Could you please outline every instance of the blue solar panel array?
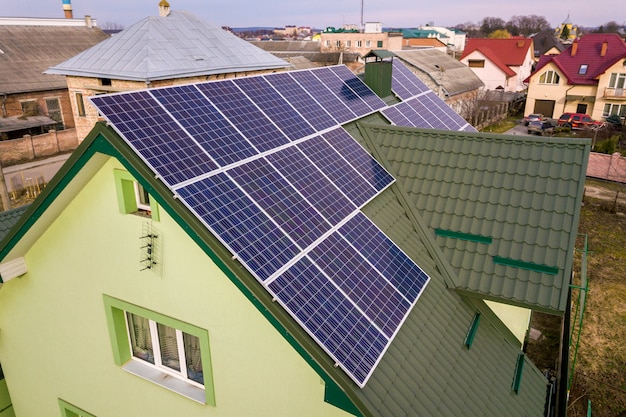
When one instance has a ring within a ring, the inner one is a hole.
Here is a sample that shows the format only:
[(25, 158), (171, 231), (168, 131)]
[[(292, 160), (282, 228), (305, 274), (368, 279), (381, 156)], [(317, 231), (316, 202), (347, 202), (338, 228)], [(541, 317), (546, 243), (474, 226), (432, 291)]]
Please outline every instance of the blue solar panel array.
[(393, 182), (394, 178), (342, 128), (342, 124), (388, 107), (364, 83), (343, 66), (323, 68), (93, 97), (91, 101), (120, 134), (183, 203), (194, 213), (359, 386), (363, 387), (429, 280), (425, 273), (369, 220), (359, 210)]
[(402, 126), (464, 131), (477, 131), (472, 126), (453, 110), (419, 79), (398, 59), (394, 59), (392, 71), (392, 91), (403, 101), (380, 111), (392, 124)]

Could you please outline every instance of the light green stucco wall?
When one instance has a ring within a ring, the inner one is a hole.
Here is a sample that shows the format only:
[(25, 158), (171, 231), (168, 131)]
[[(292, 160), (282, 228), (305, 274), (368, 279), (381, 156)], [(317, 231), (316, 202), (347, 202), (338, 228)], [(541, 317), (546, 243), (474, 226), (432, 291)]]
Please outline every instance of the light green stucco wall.
[(527, 332), (529, 328), (532, 311), (529, 309), (485, 300), (485, 302), (511, 331), (520, 342), (520, 346), (524, 343)]
[[(17, 416), (55, 416), (60, 414), (58, 398), (62, 399), (98, 417), (141, 416), (348, 416), (345, 412), (323, 402), (324, 386), (320, 378), (254, 307), (163, 210), (153, 226), (158, 232), (163, 255), (161, 276), (149, 271), (140, 272), (140, 236), (145, 218), (119, 213), (113, 170), (122, 166), (111, 158), (26, 254), (28, 273), (20, 278), (9, 281), (0, 290), (0, 356)], [(103, 293), (208, 330), (210, 342), (216, 406), (203, 405), (126, 372), (114, 363), (103, 303)]]

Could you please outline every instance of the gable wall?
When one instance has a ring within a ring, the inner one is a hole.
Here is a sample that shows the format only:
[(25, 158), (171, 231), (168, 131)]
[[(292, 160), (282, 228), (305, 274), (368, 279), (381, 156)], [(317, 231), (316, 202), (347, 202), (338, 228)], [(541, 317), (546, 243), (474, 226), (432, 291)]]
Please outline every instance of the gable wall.
[[(257, 415), (285, 416), (304, 415), (345, 416), (349, 414), (323, 402), (324, 386), (320, 378), (255, 308), (162, 209), (159, 222), (153, 222), (162, 246), (162, 276), (149, 271), (140, 271), (140, 238), (145, 218), (119, 213), (112, 170), (120, 165), (111, 158), (25, 255), (29, 273), (2, 285), (0, 292), (0, 355), (17, 416), (59, 416), (58, 397), (96, 416), (148, 415), (153, 416), (234, 416)], [(216, 406), (203, 405), (128, 373), (114, 364), (103, 301), (105, 294), (208, 330), (210, 343)]]
[(499, 86), (504, 87), (505, 91), (515, 91), (510, 89), (506, 75), (499, 67), (478, 51), (474, 51), (461, 60), (462, 63), (469, 66), (469, 60), (485, 60), (484, 68), (469, 67), (485, 85), (485, 90), (494, 90)]

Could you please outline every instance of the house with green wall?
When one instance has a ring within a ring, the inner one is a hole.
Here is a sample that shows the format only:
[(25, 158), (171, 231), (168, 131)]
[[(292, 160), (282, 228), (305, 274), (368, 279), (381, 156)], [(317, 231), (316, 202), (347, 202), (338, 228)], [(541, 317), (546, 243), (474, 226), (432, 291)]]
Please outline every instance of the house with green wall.
[[(561, 315), (568, 308), (566, 295), (573, 266), (573, 252), (590, 141), (508, 136), (473, 132), (464, 125), (448, 130), (401, 126), (389, 120), (389, 111), (404, 101), (391, 95), (379, 101), (357, 77), (345, 77), (341, 83), (325, 83), (340, 101), (356, 106), (365, 102), (375, 105), (324, 128), (232, 162), (223, 162), (259, 138), (244, 132), (261, 130), (260, 117), (253, 126), (237, 119), (243, 104), (229, 113), (213, 98), (196, 91), (225, 88), (236, 82), (228, 80), (102, 96), (93, 102), (108, 120), (98, 123), (60, 171), (0, 242), (0, 356), (15, 416), (243, 416), (502, 416), (542, 416), (545, 409), (548, 380), (524, 353), (520, 341), (487, 304), (487, 300)], [(324, 233), (314, 235), (311, 217), (333, 218), (344, 206), (334, 204), (375, 178), (384, 183)], [(206, 140), (218, 125), (175, 109), (192, 103), (197, 111), (219, 108), (220, 140), (236, 134), (246, 139), (229, 154), (224, 143)], [(292, 241), (319, 235), (291, 258), (266, 248), (278, 248), (283, 230)], [(336, 155), (331, 163), (271, 177), (267, 168), (327, 158)], [(413, 300), (400, 319), (392, 314), (397, 294), (405, 286), (412, 287)], [(255, 108), (283, 132), (297, 125), (277, 119), (270, 102)], [(297, 111), (311, 125), (338, 119), (338, 106), (323, 115)], [(224, 195), (216, 178), (248, 178)], [(303, 71), (310, 77), (346, 74), (342, 69), (324, 68)], [(237, 85), (285, 80), (285, 73), (260, 76)], [(456, 120), (442, 107), (422, 119)], [(309, 268), (288, 284), (292, 268), (306, 262)], [(288, 214), (305, 200), (316, 210)], [(369, 237), (352, 240), (346, 228), (358, 220), (353, 232)], [(359, 161), (358, 179), (345, 160)], [(330, 246), (321, 257), (315, 254), (324, 244)], [(260, 276), (267, 268), (274, 268), (267, 280)], [(349, 245), (332, 240), (338, 232)], [(249, 230), (267, 230), (250, 239)], [(383, 279), (371, 278), (371, 271), (379, 271)], [(270, 184), (258, 182), (259, 178), (275, 178)], [(359, 323), (373, 316), (363, 331)], [(346, 273), (355, 281), (338, 281)], [(265, 170), (246, 171), (264, 163)], [(287, 183), (297, 191), (287, 195)]]

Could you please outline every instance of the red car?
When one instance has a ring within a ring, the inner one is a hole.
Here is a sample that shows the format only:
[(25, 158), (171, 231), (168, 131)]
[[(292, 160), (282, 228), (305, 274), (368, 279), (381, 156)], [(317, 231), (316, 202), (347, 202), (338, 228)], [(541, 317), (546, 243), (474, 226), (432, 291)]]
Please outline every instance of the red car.
[(591, 128), (597, 128), (602, 126), (603, 122), (596, 121), (592, 119), (589, 115), (581, 113), (563, 113), (559, 118), (557, 122), (559, 126), (568, 127), (572, 129), (581, 129), (586, 127)]

